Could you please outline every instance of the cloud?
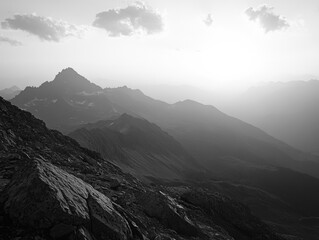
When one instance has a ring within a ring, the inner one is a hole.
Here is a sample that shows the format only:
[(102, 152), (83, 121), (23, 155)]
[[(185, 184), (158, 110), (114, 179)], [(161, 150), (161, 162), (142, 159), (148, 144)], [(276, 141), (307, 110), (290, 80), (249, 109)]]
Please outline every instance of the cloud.
[(108, 32), (110, 36), (128, 36), (143, 32), (143, 33), (147, 34), (151, 34), (158, 33), (162, 31), (164, 26), (162, 16), (157, 12), (152, 9), (141, 2), (137, 2), (127, 7), (120, 9), (112, 9), (97, 14), (93, 26), (104, 29)]
[(22, 44), (22, 43), (16, 40), (6, 37), (0, 35), (0, 42), (4, 42), (9, 44), (13, 46), (21, 46)]
[(57, 42), (66, 37), (71, 36), (79, 36), (81, 30), (76, 26), (63, 21), (54, 20), (53, 18), (39, 16), (35, 14), (16, 14), (12, 18), (8, 18), (3, 21), (1, 25), (3, 29), (7, 29), (22, 30), (34, 35), (38, 36), (42, 40), (53, 41)]
[(271, 31), (280, 30), (289, 27), (289, 24), (287, 20), (282, 16), (273, 13), (273, 7), (270, 7), (266, 5), (264, 5), (255, 9), (251, 7), (246, 10), (245, 12), (251, 21), (258, 21), (261, 26), (264, 30), (267, 33)]
[(208, 14), (204, 20), (205, 25), (207, 26), (211, 26), (213, 23), (213, 19), (211, 14)]

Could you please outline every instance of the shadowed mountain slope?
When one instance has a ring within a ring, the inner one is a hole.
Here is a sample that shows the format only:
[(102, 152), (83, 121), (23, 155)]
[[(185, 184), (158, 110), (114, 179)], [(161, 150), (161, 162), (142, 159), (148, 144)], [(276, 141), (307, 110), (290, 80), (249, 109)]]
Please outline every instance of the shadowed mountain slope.
[(81, 128), (69, 134), (69, 136), (78, 141), (82, 146), (100, 153), (104, 158), (108, 159), (121, 167), (121, 169), (129, 172), (137, 176), (149, 176), (157, 178), (182, 178), (186, 176), (188, 172), (203, 171), (203, 168), (199, 166), (196, 162), (182, 147), (174, 138), (161, 130), (158, 126), (147, 121), (148, 120), (133, 117), (127, 114), (124, 114), (113, 120), (101, 121), (94, 124), (88, 124)]

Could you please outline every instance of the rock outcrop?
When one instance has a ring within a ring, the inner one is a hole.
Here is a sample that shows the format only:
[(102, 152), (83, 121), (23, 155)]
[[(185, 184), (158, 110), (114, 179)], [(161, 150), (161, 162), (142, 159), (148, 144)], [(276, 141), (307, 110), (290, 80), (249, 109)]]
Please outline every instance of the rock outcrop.
[(183, 207), (177, 203), (174, 199), (162, 192), (150, 191), (143, 194), (140, 200), (142, 206), (145, 212), (148, 216), (156, 218), (166, 226), (174, 230), (183, 235), (192, 236), (196, 236), (200, 235), (200, 232), (193, 222), (189, 219)]
[(58, 168), (45, 160), (39, 158), (30, 161), (17, 173), (6, 187), (2, 195), (1, 200), (4, 206), (4, 211), (12, 221), (19, 225), (36, 229), (50, 229), (51, 236), (56, 239), (68, 234), (72, 234), (77, 227), (83, 226), (87, 226), (93, 236), (97, 239), (110, 239), (123, 240), (130, 239), (132, 235), (128, 222), (114, 208), (110, 199), (96, 190), (90, 185), (84, 182), (80, 179)]

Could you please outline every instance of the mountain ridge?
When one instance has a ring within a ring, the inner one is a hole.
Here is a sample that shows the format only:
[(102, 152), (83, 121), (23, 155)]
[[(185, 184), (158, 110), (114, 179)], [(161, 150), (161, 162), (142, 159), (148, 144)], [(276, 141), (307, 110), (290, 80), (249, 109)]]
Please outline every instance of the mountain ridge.
[(119, 165), (122, 169), (127, 171), (134, 175), (146, 178), (150, 176), (157, 178), (184, 178), (187, 174), (187, 172), (200, 171), (204, 172), (204, 168), (199, 165), (182, 147), (175, 139), (161, 129), (156, 125), (144, 119), (136, 118), (125, 113), (113, 120), (107, 120), (85, 125), (68, 135), (78, 141), (84, 147), (99, 152), (102, 156)]
[[(316, 123), (319, 118), (319, 113), (316, 106), (319, 100), (318, 96), (319, 90), (319, 80), (312, 80), (310, 81), (298, 81), (283, 83), (271, 83), (258, 87), (252, 88), (238, 98), (234, 108), (228, 110), (234, 115), (259, 127), (275, 137), (288, 143), (296, 148), (317, 154), (318, 147), (319, 131)], [(240, 108), (236, 107), (240, 104)]]
[[(152, 99), (139, 91), (125, 87), (112, 89), (108, 88), (88, 95), (70, 94), (54, 103), (47, 100), (31, 102), (25, 101), (20, 97), (26, 90), (21, 93), (10, 102), (33, 113), (38, 117), (44, 120), (49, 126), (67, 133), (87, 123), (114, 118), (126, 112), (135, 117), (140, 117), (156, 124), (175, 138), (196, 159), (205, 164), (230, 154), (237, 158), (247, 161), (261, 162), (266, 165), (292, 168), (315, 176), (319, 176), (319, 160), (314, 156), (298, 151), (274, 138), (257, 128), (240, 120), (225, 114), (213, 106), (201, 104), (191, 100), (183, 101), (174, 104), (170, 104)], [(33, 98), (42, 93), (40, 88), (34, 88)], [(73, 74), (75, 70), (67, 70)], [(61, 106), (56, 105), (58, 102)]]

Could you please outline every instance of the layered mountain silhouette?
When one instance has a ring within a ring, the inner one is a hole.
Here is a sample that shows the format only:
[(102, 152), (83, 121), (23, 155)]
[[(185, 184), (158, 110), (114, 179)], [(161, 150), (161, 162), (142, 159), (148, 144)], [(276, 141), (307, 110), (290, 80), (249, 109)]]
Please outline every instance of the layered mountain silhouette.
[(127, 114), (124, 114), (113, 120), (100, 121), (94, 124), (88, 124), (81, 128), (69, 134), (69, 136), (76, 140), (84, 147), (99, 152), (105, 158), (120, 166), (122, 170), (124, 170), (138, 176), (172, 179), (177, 178), (185, 178), (188, 172), (197, 171), (205, 171), (199, 165), (182, 147), (175, 139), (162, 130), (156, 125), (151, 123), (144, 119), (133, 117)]
[(0, 90), (0, 96), (5, 99), (8, 100), (12, 99), (13, 98), (17, 95), (22, 91), (19, 87), (15, 86), (12, 86), (12, 87)]
[(230, 110), (236, 116), (259, 127), (278, 139), (282, 140), (299, 149), (317, 154), (319, 153), (319, 129), (318, 125), (319, 117), (319, 111), (317, 106), (319, 101), (319, 81), (314, 80), (305, 82), (301, 81), (282, 83), (270, 83), (263, 86), (252, 88), (244, 94), (237, 100), (237, 104), (234, 104), (234, 108)]
[(221, 239), (229, 240), (238, 239), (256, 239), (277, 240), (292, 239), (287, 235), (279, 234), (269, 226), (253, 215), (246, 206), (224, 195), (216, 193), (204, 187), (184, 186), (182, 188), (151, 185), (147, 185), (128, 174), (124, 174), (119, 168), (105, 159), (101, 158), (99, 154), (83, 148), (75, 141), (54, 130), (47, 129), (44, 122), (35, 118), (29, 113), (19, 109), (0, 97), (0, 183), (0, 239), (94, 239), (98, 240), (107, 239), (121, 240), (128, 239)]
[[(57, 75), (53, 81), (44, 83), (39, 88), (27, 88), (12, 100), (12, 103), (32, 113), (47, 123), (49, 127), (68, 133), (83, 146), (99, 152), (104, 157), (126, 171), (134, 174), (138, 177), (152, 176), (167, 183), (164, 179), (180, 178), (181, 174), (187, 172), (188, 179), (184, 182), (196, 180), (202, 182), (215, 189), (216, 183), (210, 183), (211, 178), (230, 184), (225, 186), (244, 186), (247, 190), (244, 198), (241, 193), (232, 195), (251, 206), (258, 215), (284, 227), (291, 226), (301, 235), (307, 232), (299, 222), (299, 217), (311, 218), (319, 215), (317, 190), (319, 186), (319, 166), (317, 157), (300, 151), (272, 137), (261, 130), (251, 125), (225, 114), (212, 106), (205, 105), (189, 100), (171, 104), (156, 100), (145, 95), (139, 90), (133, 90), (126, 87), (102, 89), (81, 76), (71, 69), (66, 69)], [(261, 203), (266, 200), (266, 205), (270, 204), (269, 199), (276, 199), (276, 207), (285, 214), (284, 220), (269, 218), (266, 211), (261, 211), (257, 206), (265, 206)], [(81, 86), (76, 86), (78, 78)], [(193, 171), (189, 175), (189, 169), (193, 167)], [(205, 173), (201, 172), (201, 168), (205, 168)], [(257, 193), (264, 193), (261, 198)], [(313, 238), (307, 234), (308, 239)], [(253, 201), (247, 196), (252, 196)], [(270, 198), (265, 196), (274, 196)]]
[[(231, 165), (235, 165), (237, 170), (263, 165), (285, 167), (301, 171), (314, 176), (319, 176), (319, 165), (316, 157), (302, 153), (275, 139), (259, 129), (227, 115), (212, 106), (205, 105), (189, 100), (173, 104), (169, 104), (156, 100), (144, 95), (140, 90), (133, 90), (126, 87), (102, 89), (81, 76), (72, 69), (68, 68), (60, 72), (52, 82), (46, 82), (37, 88), (27, 88), (12, 100), (12, 103), (32, 113), (47, 123), (49, 127), (68, 133), (82, 125), (112, 118), (125, 113), (143, 118), (156, 124), (180, 142), (187, 151), (200, 162), (214, 169), (217, 164), (228, 165), (226, 169), (231, 169)], [(214, 174), (221, 173), (218, 169)]]

